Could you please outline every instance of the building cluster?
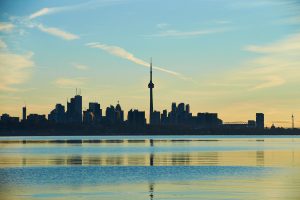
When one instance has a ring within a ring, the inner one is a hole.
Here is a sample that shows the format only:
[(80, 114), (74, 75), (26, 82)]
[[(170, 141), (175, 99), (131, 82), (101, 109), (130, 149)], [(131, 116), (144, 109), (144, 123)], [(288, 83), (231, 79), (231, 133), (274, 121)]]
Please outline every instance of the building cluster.
[[(95, 102), (90, 102), (87, 110), (82, 110), (82, 96), (77, 94), (67, 102), (67, 108), (61, 104), (56, 104), (53, 110), (47, 115), (31, 114), (27, 115), (27, 111), (26, 107), (22, 107), (22, 118), (20, 121), (18, 117), (12, 117), (7, 114), (2, 114), (1, 119), (1, 124), (10, 124), (14, 125), (20, 123), (25, 123), (30, 125), (45, 124), (68, 124), (95, 125), (99, 125), (111, 127), (115, 126), (144, 127), (147, 125), (146, 120), (145, 111), (141, 111), (134, 109), (129, 110), (127, 114), (127, 119), (125, 119), (124, 111), (118, 101), (116, 106), (111, 105), (103, 111), (99, 103)], [(197, 113), (197, 115), (193, 116), (190, 110), (190, 105), (182, 103), (177, 104), (172, 102), (170, 111), (164, 110), (162, 112), (154, 110), (150, 116), (149, 126), (158, 127), (164, 126), (169, 127), (183, 127), (199, 129), (242, 128), (257, 128), (264, 129), (264, 113), (256, 113), (256, 120), (249, 120), (248, 123), (225, 123), (219, 118), (217, 113)]]

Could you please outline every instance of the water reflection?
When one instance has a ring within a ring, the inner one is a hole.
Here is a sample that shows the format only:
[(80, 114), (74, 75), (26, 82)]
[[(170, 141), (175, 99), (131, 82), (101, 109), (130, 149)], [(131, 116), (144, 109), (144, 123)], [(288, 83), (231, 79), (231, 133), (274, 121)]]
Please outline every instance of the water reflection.
[[(2, 149), (0, 149), (0, 167), (41, 166), (69, 166), (73, 165), (92, 166), (204, 166), (257, 166), (261, 167), (266, 166), (300, 166), (300, 148), (296, 148), (295, 146), (300, 144), (299, 140), (294, 140), (284, 143), (276, 141), (258, 140), (250, 140), (246, 139), (242, 143), (230, 141), (221, 142), (215, 139), (209, 142), (197, 139), (198, 140), (157, 140), (149, 139), (147, 140), (53, 140), (49, 141), (37, 140), (22, 140), (18, 142), (14, 140), (0, 142)], [(288, 145), (293, 145), (295, 148), (285, 149)], [(229, 145), (231, 149), (222, 151), (216, 149), (226, 149)], [(245, 148), (245, 145), (248, 149), (244, 150), (239, 148)], [(127, 152), (128, 148), (133, 150)]]
[(257, 166), (264, 166), (264, 159), (265, 161), (264, 155), (264, 151), (256, 151), (256, 156)]
[(154, 183), (153, 182), (149, 182), (149, 194), (150, 200), (153, 200), (154, 198)]
[(159, 153), (139, 154), (101, 155), (84, 155), (79, 154), (75, 155), (43, 155), (39, 156), (31, 155), (0, 155), (0, 167), (40, 166), (64, 166), (71, 165), (94, 166), (257, 166), (261, 167), (266, 166), (300, 166), (300, 151), (258, 151), (254, 152), (202, 152), (180, 153)]
[(299, 195), (300, 181), (298, 170), (300, 166), (300, 139), (294, 139), (204, 139), (149, 139), (127, 140), (70, 139), (62, 140), (20, 140), (0, 141), (0, 196), (4, 199), (35, 199), (39, 198), (48, 199), (121, 199), (168, 199), (222, 199), (226, 198), (251, 200), (254, 196), (258, 199), (298, 199)]

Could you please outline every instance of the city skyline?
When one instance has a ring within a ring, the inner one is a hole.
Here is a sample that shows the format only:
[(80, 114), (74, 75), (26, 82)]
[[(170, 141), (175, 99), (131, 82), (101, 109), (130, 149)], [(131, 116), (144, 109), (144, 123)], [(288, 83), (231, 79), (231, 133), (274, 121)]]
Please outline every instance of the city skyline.
[(147, 120), (149, 115), (149, 92), (146, 87), (149, 80), (149, 56), (154, 58), (155, 85), (154, 110), (170, 109), (171, 102), (185, 102), (190, 104), (193, 111), (218, 113), (224, 121), (244, 121), (253, 118), (253, 113), (260, 112), (265, 113), (267, 127), (274, 123), (279, 126), (290, 127), (292, 113), (295, 117), (295, 127), (298, 127), (297, 118), (300, 112), (298, 86), (300, 38), (299, 26), (300, 22), (297, 10), (299, 4), (294, 1), (225, 1), (221, 3), (213, 1), (191, 1), (187, 3), (179, 1), (118, 1), (29, 1), (25, 2), (9, 1), (1, 1), (0, 50), (1, 83), (0, 88), (0, 113), (8, 113), (13, 116), (22, 116), (21, 109), (25, 103), (30, 113), (48, 114), (57, 101), (65, 105), (66, 99), (73, 96), (75, 88), (82, 88), (83, 108), (87, 108), (89, 102), (98, 102), (105, 107), (120, 101), (124, 110), (128, 111), (133, 107), (146, 112)]

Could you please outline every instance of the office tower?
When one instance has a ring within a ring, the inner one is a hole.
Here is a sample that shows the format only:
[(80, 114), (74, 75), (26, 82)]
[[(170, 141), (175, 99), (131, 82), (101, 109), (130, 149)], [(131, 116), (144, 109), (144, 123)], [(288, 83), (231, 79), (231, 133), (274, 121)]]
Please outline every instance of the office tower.
[(117, 123), (121, 123), (124, 122), (124, 111), (122, 110), (120, 105), (118, 101), (118, 105), (117, 103), (115, 111), (116, 117), (116, 121)]
[(67, 102), (67, 121), (71, 123), (81, 123), (82, 121), (82, 96), (78, 95), (77, 95), (73, 98), (71, 98), (70, 102)]
[(262, 113), (256, 113), (256, 128), (260, 129), (264, 129), (264, 114)]
[(91, 102), (89, 103), (89, 107), (88, 111), (92, 113), (93, 113), (94, 118), (95, 122), (100, 122), (102, 117), (102, 110), (99, 103), (95, 102)]
[(167, 115), (167, 110), (163, 110), (163, 111), (161, 115), (161, 124), (165, 125), (166, 123), (167, 125), (167, 121), (168, 115), (167, 117), (168, 113)]
[(197, 116), (197, 123), (198, 127), (205, 128), (215, 128), (219, 127), (223, 123), (221, 119), (218, 118), (218, 114), (216, 113), (198, 113)]
[(28, 124), (31, 124), (36, 125), (46, 123), (47, 119), (46, 121), (46, 116), (44, 115), (34, 114), (30, 114), (27, 116), (27, 120)]
[(152, 60), (151, 58), (150, 65), (150, 81), (148, 85), (148, 87), (150, 90), (150, 107), (149, 118), (150, 124), (152, 124), (153, 112), (153, 91), (154, 85), (152, 81)]
[(106, 121), (111, 124), (120, 124), (124, 122), (124, 111), (122, 110), (120, 105), (119, 102), (118, 103), (115, 107), (111, 105), (111, 106), (106, 108)]
[(169, 119), (171, 120), (169, 120), (170, 124), (176, 124), (177, 122), (177, 107), (175, 102), (173, 102), (171, 106), (171, 111), (169, 115)]
[(132, 110), (128, 111), (128, 120), (127, 120), (129, 125), (131, 126), (138, 127), (142, 127), (146, 125), (145, 112), (143, 111), (134, 110), (130, 109)]
[(22, 109), (22, 121), (25, 122), (26, 120), (27, 115), (26, 114), (26, 107), (25, 105)]
[(158, 111), (154, 111), (152, 114), (152, 124), (155, 125), (160, 125), (161, 123), (160, 112)]
[(66, 118), (65, 107), (61, 104), (56, 104), (55, 109), (52, 110), (48, 116), (48, 120), (52, 122), (59, 123), (64, 123), (66, 122)]
[(185, 109), (188, 114), (190, 113), (190, 105), (188, 104), (186, 104), (186, 109)]

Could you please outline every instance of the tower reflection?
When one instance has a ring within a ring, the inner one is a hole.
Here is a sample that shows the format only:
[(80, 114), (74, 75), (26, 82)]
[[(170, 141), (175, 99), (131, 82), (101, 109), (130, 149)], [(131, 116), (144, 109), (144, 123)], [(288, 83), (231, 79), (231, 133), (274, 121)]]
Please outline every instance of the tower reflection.
[(149, 182), (149, 194), (150, 200), (153, 200), (154, 198), (154, 183), (153, 182)]

